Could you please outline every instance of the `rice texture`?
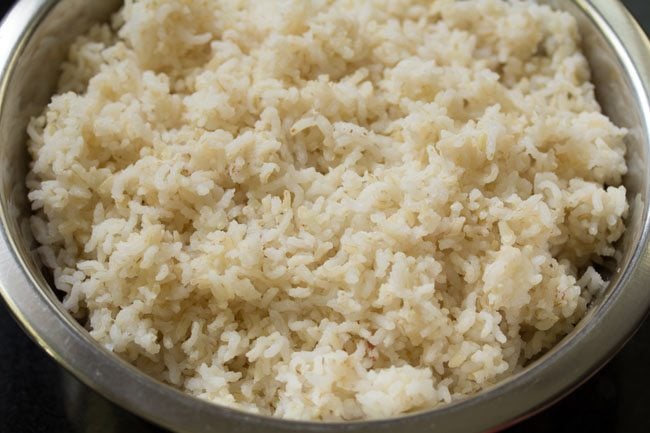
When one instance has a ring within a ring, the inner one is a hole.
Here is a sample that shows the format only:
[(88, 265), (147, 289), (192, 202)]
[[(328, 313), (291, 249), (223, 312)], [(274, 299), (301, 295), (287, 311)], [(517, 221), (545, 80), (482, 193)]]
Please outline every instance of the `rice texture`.
[(621, 177), (626, 173), (624, 130), (614, 125), (599, 109), (573, 16), (529, 1), (481, 0), (128, 0), (109, 24), (98, 25), (72, 45), (62, 71), (58, 94), (28, 128), (32, 168), (27, 180), (34, 213), (32, 224), (45, 266), (52, 269), (56, 287), (66, 294), (62, 302), (100, 344), (156, 378), (202, 399), (262, 414), (305, 420), (348, 420), (386, 417), (433, 407), (470, 396), (515, 373), (566, 335), (584, 315), (591, 299), (608, 285), (594, 265), (615, 260), (614, 243), (622, 236), (628, 205)]

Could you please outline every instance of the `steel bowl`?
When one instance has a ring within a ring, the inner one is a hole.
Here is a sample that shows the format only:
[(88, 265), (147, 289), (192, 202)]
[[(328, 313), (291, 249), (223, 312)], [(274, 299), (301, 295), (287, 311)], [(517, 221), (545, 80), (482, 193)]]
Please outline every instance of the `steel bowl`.
[(648, 249), (650, 182), (649, 154), (650, 150), (650, 45), (641, 29), (618, 0), (548, 0), (553, 6), (571, 13), (578, 21), (585, 52), (590, 63), (599, 101), (605, 112), (615, 123), (631, 130), (627, 140), (629, 172), (625, 179), (631, 209), (625, 235), (618, 245), (621, 260), (612, 273), (610, 286), (593, 304), (585, 318), (555, 347), (519, 373), (473, 397), (435, 409), (384, 420), (340, 423), (297, 422), (253, 415), (202, 401), (156, 381), (101, 347), (63, 307), (45, 276), (34, 250), (35, 246), (28, 221), (30, 210), (26, 197), (25, 176), (28, 165), (25, 130), (29, 118), (41, 111), (54, 92), (61, 64), (73, 39), (88, 30), (93, 23), (107, 20), (120, 5), (120, 0), (20, 0), (0, 26), (0, 267), (0, 293), (17, 319), (32, 338), (57, 361), (83, 382), (115, 403), (155, 423), (177, 432), (198, 433), (216, 432), (388, 432), (484, 432), (502, 428), (546, 407), (585, 381), (621, 348), (644, 318), (650, 304), (650, 254)]

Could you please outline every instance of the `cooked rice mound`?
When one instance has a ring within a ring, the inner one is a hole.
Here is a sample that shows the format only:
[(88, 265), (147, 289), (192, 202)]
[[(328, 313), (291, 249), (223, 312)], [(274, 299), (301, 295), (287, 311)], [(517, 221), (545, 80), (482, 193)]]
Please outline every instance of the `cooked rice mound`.
[(58, 95), (29, 127), (29, 149), (33, 158), (28, 184), (34, 212), (33, 228), (45, 265), (53, 270), (55, 286), (66, 294), (63, 302), (100, 344), (156, 378), (206, 400), (278, 417), (320, 420), (379, 418), (441, 405), (488, 388), (556, 344), (583, 317), (589, 303), (607, 284), (592, 265), (615, 260), (614, 242), (622, 235), (628, 206), (621, 178), (626, 172), (624, 131), (611, 123), (597, 104), (573, 17), (530, 2), (494, 0), (314, 0), (129, 0), (109, 25), (98, 25), (74, 43), (63, 66)]

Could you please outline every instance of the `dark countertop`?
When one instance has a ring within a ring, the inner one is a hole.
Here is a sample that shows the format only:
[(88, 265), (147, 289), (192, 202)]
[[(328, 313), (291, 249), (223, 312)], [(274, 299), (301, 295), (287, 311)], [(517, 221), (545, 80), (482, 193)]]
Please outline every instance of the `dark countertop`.
[[(62, 369), (27, 337), (9, 315), (4, 304), (0, 300), (0, 433), (126, 433), (131, 432), (164, 433), (164, 431), (147, 423), (110, 403), (81, 384)], [(650, 321), (646, 321), (636, 335), (615, 358), (590, 380), (551, 408), (507, 430), (506, 433), (530, 433), (545, 432), (562, 433), (593, 432), (620, 433), (646, 433), (650, 432), (650, 339)], [(650, 0), (623, 0), (646, 30), (650, 32)], [(0, 17), (6, 10), (10, 2), (0, 2)]]

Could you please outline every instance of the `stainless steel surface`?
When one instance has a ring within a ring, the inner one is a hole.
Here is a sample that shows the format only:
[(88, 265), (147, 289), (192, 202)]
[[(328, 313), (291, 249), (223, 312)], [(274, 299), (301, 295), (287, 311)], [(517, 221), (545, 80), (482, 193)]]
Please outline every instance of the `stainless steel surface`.
[(480, 432), (503, 426), (544, 407), (583, 381), (616, 352), (629, 337), (646, 313), (650, 304), (650, 255), (648, 251), (650, 180), (649, 156), (650, 144), (650, 108), (647, 101), (650, 88), (650, 46), (642, 32), (617, 0), (555, 0), (550, 3), (571, 13), (578, 18), (599, 99), (606, 113), (617, 123), (630, 129), (628, 162), (631, 170), (625, 181), (632, 206), (626, 234), (620, 245), (621, 263), (613, 272), (611, 285), (575, 330), (556, 347), (521, 373), (475, 397), (434, 410), (383, 421), (344, 423), (315, 423), (293, 422), (246, 414), (197, 400), (151, 379), (95, 343), (83, 328), (63, 309), (40, 269), (26, 220), (29, 213), (25, 198), (24, 177), (28, 163), (24, 131), (28, 118), (41, 110), (54, 90), (61, 61), (71, 40), (97, 21), (106, 20), (120, 1), (54, 0), (21, 0), (0, 27), (0, 197), (0, 292), (23, 327), (48, 353), (84, 382), (115, 402), (154, 422), (179, 432), (198, 433), (220, 431), (235, 432), (273, 431), (280, 432), (387, 432), (402, 429), (406, 431)]

